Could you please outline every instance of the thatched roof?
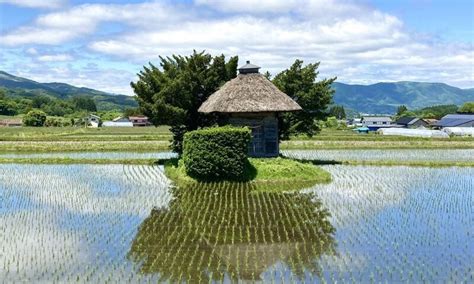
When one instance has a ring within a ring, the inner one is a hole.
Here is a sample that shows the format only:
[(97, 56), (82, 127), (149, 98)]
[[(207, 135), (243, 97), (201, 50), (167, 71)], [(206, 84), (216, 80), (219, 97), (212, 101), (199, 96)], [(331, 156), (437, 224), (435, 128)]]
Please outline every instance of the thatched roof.
[(297, 111), (302, 109), (298, 104), (287, 95), (281, 91), (260, 73), (250, 73), (248, 74), (239, 74), (237, 77), (226, 83), (217, 91), (208, 98), (200, 107), (198, 111), (205, 113), (217, 112), (224, 113), (263, 112), (274, 112)]

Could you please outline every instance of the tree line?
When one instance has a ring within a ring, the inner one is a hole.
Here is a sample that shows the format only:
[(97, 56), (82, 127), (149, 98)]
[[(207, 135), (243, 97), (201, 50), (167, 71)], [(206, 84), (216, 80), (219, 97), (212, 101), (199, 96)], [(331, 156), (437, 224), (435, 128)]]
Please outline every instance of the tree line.
[(460, 108), (456, 105), (452, 104), (448, 105), (439, 105), (422, 108), (420, 109), (410, 110), (404, 105), (399, 106), (397, 109), (396, 118), (404, 117), (416, 117), (428, 119), (440, 119), (444, 116), (448, 114), (452, 114), (456, 113), (463, 114), (474, 114), (474, 102), (465, 102)]
[[(208, 126), (224, 124), (223, 118), (216, 114), (207, 114), (199, 113), (198, 109), (205, 100), (225, 83), (237, 76), (238, 60), (237, 56), (230, 57), (227, 61), (224, 55), (213, 56), (205, 52), (195, 52), (188, 56), (175, 55), (168, 57), (160, 57), (159, 67), (151, 63), (138, 73), (138, 81), (130, 83), (136, 95), (140, 111), (151, 119), (153, 125), (169, 125), (173, 134), (172, 149), (177, 152), (181, 153), (183, 136), (185, 132)], [(315, 135), (321, 129), (316, 120), (323, 119), (327, 116), (326, 109), (332, 101), (334, 91), (330, 86), (337, 78), (324, 79), (317, 81), (319, 63), (311, 63), (306, 65), (300, 60), (296, 60), (289, 68), (277, 74), (273, 78), (268, 72), (264, 75), (282, 91), (292, 98), (304, 109), (300, 112), (286, 113), (279, 116), (280, 123), (279, 132), (280, 139), (289, 139), (290, 135), (304, 134), (310, 136)]]

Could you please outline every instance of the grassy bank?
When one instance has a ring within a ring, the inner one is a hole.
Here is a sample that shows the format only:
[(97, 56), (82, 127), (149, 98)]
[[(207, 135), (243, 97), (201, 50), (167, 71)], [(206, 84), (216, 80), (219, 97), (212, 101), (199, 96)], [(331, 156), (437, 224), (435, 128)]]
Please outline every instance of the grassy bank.
[[(19, 128), (0, 128), (0, 152), (49, 152), (88, 151), (154, 151), (169, 150), (169, 143), (171, 136), (168, 127), (118, 128), (100, 128), (96, 129), (88, 128), (61, 127), (55, 128), (42, 128), (23, 127)], [(304, 136), (293, 137), (288, 141), (282, 141), (280, 146), (282, 150), (289, 149), (474, 149), (474, 137), (457, 137), (445, 139), (387, 136), (378, 135), (373, 133), (367, 134), (358, 134), (348, 130), (336, 130), (324, 129), (321, 133), (311, 138)]]
[[(291, 159), (279, 158), (266, 159), (250, 158), (249, 160), (250, 164), (243, 179), (254, 185), (258, 191), (269, 191), (296, 190), (309, 187), (319, 183), (327, 183), (331, 181), (331, 175), (325, 170), (310, 163), (297, 161)], [(165, 162), (165, 174), (179, 186), (188, 186), (202, 182), (187, 175), (184, 164), (175, 159)]]
[[(127, 151), (148, 152), (169, 150), (170, 141), (156, 140), (128, 141), (122, 141), (118, 140), (114, 141), (102, 140), (69, 141), (0, 141), (0, 152), (68, 152), (72, 151), (79, 152), (102, 151)], [(474, 149), (474, 140), (457, 141), (437, 140), (413, 141), (305, 141), (291, 140), (289, 141), (283, 141), (279, 147), (283, 150), (316, 150), (345, 149)]]
[[(344, 161), (326, 160), (303, 160), (297, 165), (292, 164), (286, 159), (282, 162), (275, 162), (268, 164), (262, 159), (251, 159), (255, 168), (259, 170), (253, 182), (257, 181), (271, 185), (274, 180), (278, 183), (294, 183), (310, 184), (314, 182), (326, 182), (325, 171), (315, 171), (313, 166), (308, 166), (309, 164), (318, 165), (329, 165), (334, 164), (351, 165), (355, 166), (359, 165), (376, 166), (399, 166), (422, 167), (474, 167), (474, 162), (466, 161), (461, 162), (449, 161), (398, 161), (392, 160), (379, 161), (375, 160), (371, 161), (349, 160)], [(141, 165), (152, 165), (158, 163), (157, 159), (97, 159), (75, 158), (0, 158), (0, 164), (16, 163), (17, 164), (108, 164)], [(186, 175), (184, 171), (184, 167), (179, 167), (172, 163), (166, 163), (165, 169), (169, 177), (175, 181), (194, 182), (196, 181)]]

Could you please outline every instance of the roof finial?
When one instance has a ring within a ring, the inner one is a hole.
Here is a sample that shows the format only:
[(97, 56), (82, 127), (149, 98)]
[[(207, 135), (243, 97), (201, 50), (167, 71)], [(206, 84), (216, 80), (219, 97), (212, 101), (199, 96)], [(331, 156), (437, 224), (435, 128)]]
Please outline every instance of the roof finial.
[(259, 71), (260, 67), (253, 64), (252, 63), (251, 65), (249, 60), (247, 60), (245, 65), (241, 67), (238, 69), (240, 74), (258, 73), (259, 73)]

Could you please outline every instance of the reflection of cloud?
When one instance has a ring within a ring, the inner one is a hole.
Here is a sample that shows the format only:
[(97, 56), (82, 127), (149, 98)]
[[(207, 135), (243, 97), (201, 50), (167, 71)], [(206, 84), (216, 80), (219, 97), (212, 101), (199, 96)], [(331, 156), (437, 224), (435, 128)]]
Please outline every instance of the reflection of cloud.
[[(6, 282), (33, 281), (60, 281), (69, 282), (79, 280), (87, 282), (106, 282), (109, 275), (124, 280), (123, 271), (128, 270), (134, 264), (126, 261), (126, 253), (138, 226), (154, 207), (165, 207), (169, 199), (166, 189), (169, 183), (158, 168), (149, 166), (94, 165), (0, 165), (0, 198), (3, 204), (0, 209), (0, 278)], [(100, 267), (101, 273), (94, 272), (95, 267)]]
[(350, 225), (359, 220), (367, 218), (374, 215), (381, 210), (393, 205), (400, 203), (405, 197), (407, 187), (422, 180), (422, 176), (415, 175), (411, 178), (407, 179), (406, 167), (384, 167), (350, 166), (329, 166), (325, 167), (331, 174), (334, 180), (329, 184), (315, 186), (313, 189), (307, 190), (315, 192), (329, 210), (334, 220), (340, 226)]

